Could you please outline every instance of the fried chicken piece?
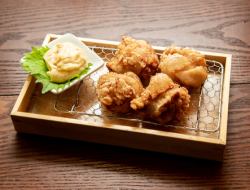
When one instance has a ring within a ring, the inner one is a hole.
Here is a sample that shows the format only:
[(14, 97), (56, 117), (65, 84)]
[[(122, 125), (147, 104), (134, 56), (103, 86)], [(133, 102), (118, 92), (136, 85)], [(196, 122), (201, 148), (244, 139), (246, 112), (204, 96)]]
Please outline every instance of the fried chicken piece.
[(207, 72), (206, 61), (204, 55), (198, 52), (188, 48), (168, 47), (170, 48), (165, 49), (161, 57), (159, 66), (159, 70), (164, 73), (168, 74), (173, 80), (179, 83), (188, 87), (192, 87), (196, 88), (201, 86), (207, 78), (208, 73)]
[(146, 115), (155, 120), (161, 123), (165, 123), (175, 118), (180, 119), (183, 115), (186, 109), (189, 107), (190, 97), (186, 88), (180, 86), (172, 81), (172, 79), (167, 75), (163, 73), (157, 73), (156, 75), (151, 77), (150, 82), (148, 86), (139, 97), (132, 100), (130, 106), (135, 110), (139, 110), (143, 109), (145, 111)]
[(131, 102), (131, 107), (135, 110), (141, 109), (146, 105), (152, 100), (154, 99), (160, 94), (166, 91), (174, 86), (174, 83), (171, 78), (167, 75), (163, 73), (157, 73), (157, 74), (151, 77), (149, 84), (147, 87), (138, 98), (133, 99)]
[(143, 91), (143, 87), (139, 78), (137, 75), (131, 72), (128, 72), (124, 74), (120, 74), (112, 72), (103, 75), (99, 78), (97, 86), (97, 94), (98, 98), (102, 105), (103, 105), (108, 109), (114, 112), (121, 113), (125, 113), (129, 111), (130, 109), (130, 101), (135, 98), (139, 96), (142, 92)]
[(146, 41), (142, 40), (136, 40), (130, 37), (123, 36), (121, 43), (118, 45), (118, 49), (113, 58), (107, 64), (107, 68), (108, 66), (109, 70), (117, 73), (124, 73), (129, 71), (133, 72), (143, 79), (149, 79), (151, 75), (155, 74), (157, 70), (159, 64), (159, 60), (157, 55), (155, 54), (154, 50)]
[(177, 84), (175, 84), (172, 88), (159, 95), (159, 96), (148, 104), (146, 108), (146, 112), (149, 116), (151, 118), (163, 124), (168, 122), (174, 119), (175, 118), (179, 120), (185, 115), (185, 111), (188, 109), (190, 101), (190, 96), (187, 89), (183, 87), (181, 87)]

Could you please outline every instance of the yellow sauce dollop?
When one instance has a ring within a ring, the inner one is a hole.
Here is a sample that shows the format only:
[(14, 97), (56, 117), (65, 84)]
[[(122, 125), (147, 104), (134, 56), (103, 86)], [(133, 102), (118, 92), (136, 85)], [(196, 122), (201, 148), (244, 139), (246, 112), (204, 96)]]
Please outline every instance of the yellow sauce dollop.
[(59, 43), (45, 53), (44, 57), (43, 57), (47, 65), (49, 71), (46, 73), (50, 76), (50, 80), (53, 82), (59, 83), (63, 83), (73, 78), (82, 71), (88, 66), (86, 58), (82, 49), (69, 42), (64, 42), (66, 43)]

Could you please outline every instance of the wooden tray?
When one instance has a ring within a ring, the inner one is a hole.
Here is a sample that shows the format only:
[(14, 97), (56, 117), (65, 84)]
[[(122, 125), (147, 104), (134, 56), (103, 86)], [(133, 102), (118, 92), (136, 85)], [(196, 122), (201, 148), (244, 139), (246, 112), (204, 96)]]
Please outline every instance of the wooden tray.
[[(224, 150), (226, 143), (228, 108), (231, 62), (231, 55), (222, 53), (200, 52), (206, 55), (206, 59), (212, 60), (221, 64), (220, 72), (222, 73), (220, 87), (220, 97), (216, 103), (218, 110), (207, 113), (209, 115), (218, 115), (216, 126), (213, 123), (214, 130), (199, 127), (195, 128), (190, 127), (188, 122), (178, 128), (178, 124), (172, 124), (172, 127), (156, 126), (152, 126), (152, 124), (143, 123), (124, 119), (105, 117), (99, 117), (92, 114), (82, 114), (82, 110), (89, 109), (96, 100), (91, 100), (94, 93), (89, 85), (88, 80), (84, 80), (82, 87), (85, 93), (79, 97), (85, 99), (84, 106), (77, 114), (72, 114), (58, 110), (56, 106), (59, 97), (50, 93), (43, 95), (40, 94), (40, 85), (36, 84), (35, 80), (32, 76), (28, 76), (11, 113), (11, 117), (15, 128), (18, 132), (35, 134), (79, 140), (115, 145), (134, 148), (175, 154), (215, 160), (222, 160)], [(112, 51), (116, 48), (119, 42), (101, 40), (85, 38), (78, 38), (82, 41), (96, 51), (105, 59), (112, 55)], [(73, 101), (72, 91), (78, 91), (78, 84), (63, 95), (62, 97), (68, 97), (67, 101), (62, 101), (63, 105), (68, 102)], [(48, 34), (44, 40), (43, 45), (59, 37), (60, 35)], [(164, 49), (164, 47), (153, 46), (156, 52), (160, 54)], [(195, 99), (201, 101), (197, 106), (202, 106), (206, 108), (207, 105), (199, 97)], [(193, 106), (193, 113), (200, 114), (200, 107)], [(198, 118), (197, 123), (200, 125), (202, 118), (194, 116), (194, 118)], [(104, 55), (103, 49), (111, 52)]]

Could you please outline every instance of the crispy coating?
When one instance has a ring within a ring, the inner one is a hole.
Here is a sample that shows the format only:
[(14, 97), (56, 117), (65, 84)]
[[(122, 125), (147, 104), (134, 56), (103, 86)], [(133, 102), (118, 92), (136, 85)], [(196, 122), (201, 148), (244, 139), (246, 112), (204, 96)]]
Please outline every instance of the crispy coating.
[(162, 73), (157, 73), (157, 74), (151, 77), (149, 84), (146, 89), (142, 92), (141, 96), (138, 97), (131, 101), (131, 107), (135, 110), (141, 109), (146, 105), (153, 99), (154, 99), (160, 94), (173, 87), (174, 83), (171, 78), (167, 75)]
[(170, 47), (166, 49), (165, 50), (161, 57), (159, 66), (159, 70), (164, 73), (168, 74), (173, 80), (179, 83), (188, 87), (192, 87), (196, 88), (201, 86), (203, 84), (207, 77), (207, 70), (205, 56), (200, 53), (191, 49), (187, 48)]
[(165, 123), (175, 118), (179, 119), (184, 115), (185, 111), (189, 106), (190, 100), (190, 96), (187, 89), (183, 87), (181, 87), (177, 84), (172, 81), (170, 77), (165, 74), (161, 73), (157, 73), (156, 75), (151, 77), (150, 82), (148, 86), (139, 97), (132, 100), (130, 106), (135, 110), (139, 110), (143, 109), (147, 115), (152, 119), (157, 121), (161, 123)]
[(149, 79), (151, 75), (155, 74), (157, 70), (159, 64), (159, 60), (157, 55), (155, 54), (154, 50), (146, 41), (142, 40), (136, 40), (130, 37), (124, 36), (122, 39), (121, 43), (118, 45), (118, 49), (113, 58), (107, 64), (107, 68), (108, 66), (109, 70), (117, 73), (124, 73), (129, 71), (133, 72), (143, 79)]
[(139, 96), (143, 90), (143, 87), (140, 80), (137, 75), (131, 72), (128, 72), (124, 74), (120, 74), (112, 72), (109, 72), (99, 78), (97, 86), (97, 92), (98, 98), (102, 105), (103, 105), (108, 109), (115, 112), (120, 113), (125, 113), (129, 111), (130, 109), (130, 101), (135, 98)]
[(149, 116), (151, 118), (163, 124), (168, 122), (175, 118), (180, 120), (185, 114), (185, 112), (189, 106), (190, 100), (190, 96), (187, 89), (183, 87), (181, 87), (177, 84), (175, 84), (172, 88), (159, 95), (157, 98), (152, 101), (150, 101), (146, 108), (146, 112)]

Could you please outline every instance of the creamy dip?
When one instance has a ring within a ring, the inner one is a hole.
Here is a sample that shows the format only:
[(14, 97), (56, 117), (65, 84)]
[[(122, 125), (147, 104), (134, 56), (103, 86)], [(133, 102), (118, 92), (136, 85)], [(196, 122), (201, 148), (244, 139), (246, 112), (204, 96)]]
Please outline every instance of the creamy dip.
[(45, 53), (44, 57), (43, 57), (47, 65), (49, 71), (46, 73), (49, 75), (51, 82), (62, 83), (73, 78), (87, 67), (88, 65), (84, 52), (82, 49), (69, 42), (64, 42), (66, 43), (59, 43)]

